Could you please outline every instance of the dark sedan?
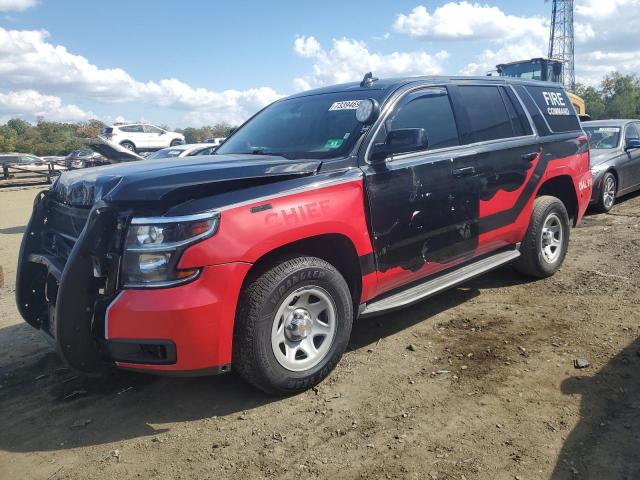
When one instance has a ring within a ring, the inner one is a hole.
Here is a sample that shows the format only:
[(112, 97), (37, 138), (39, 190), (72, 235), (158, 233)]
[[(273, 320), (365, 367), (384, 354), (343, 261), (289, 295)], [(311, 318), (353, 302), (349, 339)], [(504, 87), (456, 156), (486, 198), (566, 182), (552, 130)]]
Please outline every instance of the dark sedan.
[(611, 210), (617, 198), (640, 188), (640, 120), (600, 120), (583, 122), (582, 127), (589, 137), (590, 149), (590, 167), (593, 174), (593, 192), (591, 202), (600, 212), (607, 212)]

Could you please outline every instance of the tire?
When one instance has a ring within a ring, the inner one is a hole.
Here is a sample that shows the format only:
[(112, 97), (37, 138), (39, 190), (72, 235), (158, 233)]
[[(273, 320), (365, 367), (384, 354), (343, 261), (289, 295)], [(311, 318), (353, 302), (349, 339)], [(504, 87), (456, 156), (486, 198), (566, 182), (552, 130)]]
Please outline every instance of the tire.
[(137, 153), (137, 151), (134, 144), (130, 142), (126, 141), (123, 142), (119, 144), (128, 150), (133, 151), (131, 152)]
[(183, 142), (181, 140), (175, 139), (171, 141), (170, 146), (171, 147), (175, 147), (175, 146), (183, 144)]
[(520, 248), (521, 255), (515, 264), (516, 269), (527, 276), (542, 278), (550, 277), (558, 271), (564, 261), (568, 247), (570, 230), (569, 217), (565, 206), (558, 198), (550, 196), (542, 196), (535, 199), (529, 227)]
[(234, 330), (232, 366), (249, 383), (270, 395), (289, 395), (308, 389), (322, 381), (334, 369), (347, 347), (353, 322), (353, 302), (347, 283), (337, 270), (330, 263), (315, 257), (280, 258), (247, 284), (240, 295)]
[(606, 172), (602, 180), (602, 188), (595, 208), (601, 213), (607, 213), (611, 210), (615, 203), (615, 199), (617, 191), (617, 181), (615, 175), (611, 172)]

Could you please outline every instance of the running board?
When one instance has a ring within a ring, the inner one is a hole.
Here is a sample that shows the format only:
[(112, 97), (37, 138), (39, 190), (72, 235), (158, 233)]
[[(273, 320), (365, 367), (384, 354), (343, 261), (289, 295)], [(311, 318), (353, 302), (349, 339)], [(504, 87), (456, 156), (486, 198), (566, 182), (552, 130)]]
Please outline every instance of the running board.
[(476, 277), (514, 260), (520, 256), (520, 251), (515, 249), (501, 252), (471, 263), (447, 273), (386, 297), (367, 304), (359, 317), (372, 316), (408, 306)]

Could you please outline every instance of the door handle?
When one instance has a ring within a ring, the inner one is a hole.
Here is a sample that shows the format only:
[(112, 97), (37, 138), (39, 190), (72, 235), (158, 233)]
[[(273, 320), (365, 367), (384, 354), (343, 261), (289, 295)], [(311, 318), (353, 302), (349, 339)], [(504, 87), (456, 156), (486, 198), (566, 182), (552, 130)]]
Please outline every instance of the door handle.
[(539, 154), (538, 150), (534, 152), (532, 152), (524, 154), (521, 156), (522, 160), (524, 160), (530, 162), (534, 161), (538, 156)]
[(453, 172), (453, 176), (458, 178), (463, 177), (474, 175), (476, 174), (476, 168), (472, 166), (467, 166), (469, 167), (465, 167), (454, 169), (453, 168), (452, 174)]

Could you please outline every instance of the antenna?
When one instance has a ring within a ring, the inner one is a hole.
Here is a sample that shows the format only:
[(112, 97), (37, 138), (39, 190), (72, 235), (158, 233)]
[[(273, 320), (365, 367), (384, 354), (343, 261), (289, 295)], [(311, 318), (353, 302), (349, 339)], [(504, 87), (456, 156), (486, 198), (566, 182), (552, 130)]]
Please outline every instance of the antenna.
[(360, 87), (367, 87), (371, 86), (374, 82), (378, 80), (378, 78), (374, 77), (373, 76), (372, 72), (369, 72), (365, 74), (363, 79), (360, 84)]
[(549, 48), (548, 57), (562, 62), (563, 66), (562, 77), (562, 83), (568, 90), (573, 91), (575, 88), (575, 65), (574, 42), (574, 24), (573, 20), (574, 6), (574, 0), (553, 0)]

